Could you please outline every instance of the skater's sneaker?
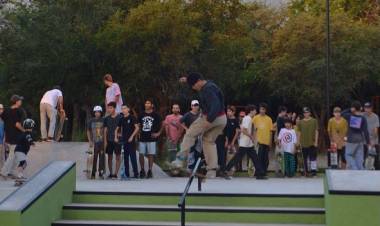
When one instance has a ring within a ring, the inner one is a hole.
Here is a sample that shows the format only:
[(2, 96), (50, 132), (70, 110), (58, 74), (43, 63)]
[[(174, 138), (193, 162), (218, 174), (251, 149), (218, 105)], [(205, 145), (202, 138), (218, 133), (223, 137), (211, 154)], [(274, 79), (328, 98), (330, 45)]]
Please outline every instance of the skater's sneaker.
[(104, 179), (104, 175), (103, 174), (99, 174), (99, 179), (103, 179), (102, 180)]
[(257, 175), (256, 180), (266, 180), (269, 179), (265, 176), (258, 176)]
[(91, 176), (91, 180), (94, 180), (95, 178), (95, 174), (92, 174)]
[(113, 179), (113, 175), (111, 174), (106, 178), (109, 179)]
[(141, 170), (140, 173), (140, 178), (143, 179), (146, 177), (146, 174), (144, 170)]
[(151, 170), (149, 170), (147, 174), (147, 178), (150, 179), (148, 178), (153, 178), (153, 175)]
[(112, 174), (112, 179), (115, 180), (119, 179), (118, 178), (118, 177), (115, 173), (113, 176)]

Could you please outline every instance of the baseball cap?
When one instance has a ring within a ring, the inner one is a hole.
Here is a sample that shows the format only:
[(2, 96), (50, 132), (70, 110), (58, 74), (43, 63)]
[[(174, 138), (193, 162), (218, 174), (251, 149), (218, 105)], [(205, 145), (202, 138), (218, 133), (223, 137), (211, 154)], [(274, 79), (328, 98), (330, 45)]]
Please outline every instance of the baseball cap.
[(197, 100), (192, 100), (191, 103), (192, 106), (197, 105), (199, 105), (199, 101)]
[(193, 72), (189, 73), (189, 74), (187, 78), (187, 82), (190, 87), (194, 86), (201, 78), (201, 74), (200, 74), (196, 72)]
[(12, 95), (12, 96), (10, 100), (12, 104), (13, 104), (20, 100), (24, 100), (24, 97), (17, 95)]
[(310, 113), (311, 112), (309, 107), (304, 107), (303, 109), (303, 113)]
[(4, 108), (3, 104), (0, 104), (0, 109), (4, 109)]
[(366, 102), (364, 105), (365, 108), (371, 108), (372, 106), (373, 105), (369, 102)]
[(93, 110), (95, 112), (102, 112), (103, 110), (101, 106), (95, 106)]

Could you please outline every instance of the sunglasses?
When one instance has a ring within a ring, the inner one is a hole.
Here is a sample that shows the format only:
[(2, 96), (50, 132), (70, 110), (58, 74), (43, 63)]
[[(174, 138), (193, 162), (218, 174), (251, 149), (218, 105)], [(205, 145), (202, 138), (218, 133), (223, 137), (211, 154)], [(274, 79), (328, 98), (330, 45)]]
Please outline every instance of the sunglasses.
[(199, 104), (193, 104), (195, 105), (191, 105), (194, 107), (199, 106)]

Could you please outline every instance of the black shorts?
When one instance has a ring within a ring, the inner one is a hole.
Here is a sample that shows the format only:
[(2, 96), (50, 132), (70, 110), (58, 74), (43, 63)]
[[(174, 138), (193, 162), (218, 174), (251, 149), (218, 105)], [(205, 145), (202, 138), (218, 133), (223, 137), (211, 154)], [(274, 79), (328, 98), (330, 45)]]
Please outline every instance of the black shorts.
[(114, 152), (116, 155), (120, 155), (121, 153), (121, 145), (115, 142), (107, 142), (106, 152), (108, 155), (112, 155)]

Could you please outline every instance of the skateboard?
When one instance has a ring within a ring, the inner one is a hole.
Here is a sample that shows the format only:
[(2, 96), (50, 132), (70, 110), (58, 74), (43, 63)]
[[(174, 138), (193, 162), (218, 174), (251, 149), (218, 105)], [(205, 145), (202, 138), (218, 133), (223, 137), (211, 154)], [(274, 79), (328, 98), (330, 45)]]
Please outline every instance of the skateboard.
[(87, 179), (91, 179), (93, 165), (93, 161), (94, 155), (93, 151), (90, 147), (86, 152), (87, 157), (86, 164), (86, 169), (84, 171), (86, 174)]
[(16, 179), (15, 182), (14, 186), (18, 187), (23, 185), (27, 180), (28, 179), (25, 178), (21, 179)]
[(58, 115), (57, 120), (55, 133), (54, 138), (55, 141), (59, 142), (63, 137), (62, 132), (65, 125), (66, 120), (67, 122), (66, 114), (65, 112), (61, 113), (59, 111)]

